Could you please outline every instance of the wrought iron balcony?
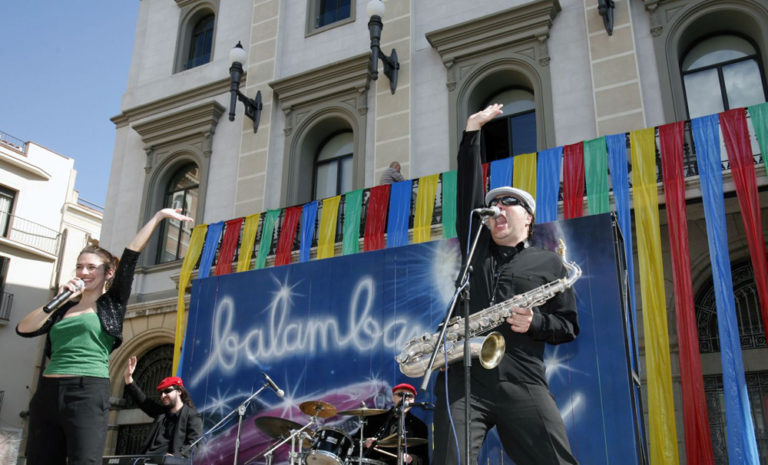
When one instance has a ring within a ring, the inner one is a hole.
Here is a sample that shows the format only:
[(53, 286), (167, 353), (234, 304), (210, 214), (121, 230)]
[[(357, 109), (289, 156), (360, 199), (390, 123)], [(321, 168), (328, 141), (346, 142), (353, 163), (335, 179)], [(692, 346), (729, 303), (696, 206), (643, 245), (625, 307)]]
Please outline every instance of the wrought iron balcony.
[(0, 294), (0, 324), (7, 323), (10, 319), (14, 295), (5, 291)]
[(56, 255), (56, 250), (59, 233), (55, 230), (18, 216), (10, 214), (9, 212), (0, 211), (0, 236), (9, 240), (19, 243), (52, 255)]

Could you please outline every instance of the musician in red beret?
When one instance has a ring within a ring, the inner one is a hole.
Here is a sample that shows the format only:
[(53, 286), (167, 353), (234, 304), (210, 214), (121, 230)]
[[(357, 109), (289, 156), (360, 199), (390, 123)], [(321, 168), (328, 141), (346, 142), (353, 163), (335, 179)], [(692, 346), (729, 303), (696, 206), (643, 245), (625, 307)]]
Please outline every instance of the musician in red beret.
[(160, 403), (149, 399), (144, 393), (133, 381), (133, 376), (137, 363), (137, 358), (133, 355), (129, 360), (124, 373), (125, 391), (145, 414), (155, 419), (141, 453), (148, 455), (170, 455), (184, 457), (190, 457), (190, 445), (196, 441), (202, 434), (202, 420), (184, 386), (181, 378), (174, 376), (163, 379), (156, 388), (160, 395)]

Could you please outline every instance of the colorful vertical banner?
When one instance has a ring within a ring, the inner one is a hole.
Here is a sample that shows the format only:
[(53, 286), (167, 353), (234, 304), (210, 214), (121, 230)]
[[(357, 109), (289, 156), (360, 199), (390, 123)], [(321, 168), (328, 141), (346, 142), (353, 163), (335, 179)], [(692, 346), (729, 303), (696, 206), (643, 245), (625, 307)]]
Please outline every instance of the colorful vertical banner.
[(310, 258), (312, 245), (314, 238), (315, 225), (317, 216), (318, 204), (316, 200), (308, 203), (303, 206), (302, 211), (300, 237), (300, 245), (299, 262), (307, 262)]
[(583, 203), (585, 176), (584, 169), (583, 142), (564, 146), (563, 153), (564, 162), (563, 171), (563, 201), (564, 217), (567, 219), (575, 218), (583, 216)]
[(416, 206), (416, 210), (414, 215), (413, 238), (414, 243), (428, 242), (431, 237), (431, 222), (433, 214), (438, 182), (439, 178), (439, 174), (434, 174), (419, 178)]
[(198, 277), (203, 278), (208, 277), (218, 250), (218, 246), (222, 231), (224, 226), (224, 222), (218, 222), (209, 225), (200, 261), (198, 272)]
[(453, 170), (442, 173), (441, 185), (442, 207), (442, 216), (443, 238), (452, 238), (457, 236), (455, 223), (456, 217), (456, 202), (457, 180), (457, 171)]
[(563, 152), (563, 147), (557, 147), (539, 152), (537, 164), (537, 182), (536, 201), (537, 205), (536, 218), (538, 223), (543, 223), (556, 220), (558, 213), (559, 194), (561, 171)]
[(648, 128), (630, 132), (633, 175), (633, 187), (642, 302), (646, 357), (649, 422), (650, 462), (654, 464), (679, 464), (672, 381), (663, 269), (661, 247), (655, 156), (655, 128)]
[(362, 198), (363, 190), (359, 189), (345, 193), (344, 212), (343, 237), (342, 242), (342, 255), (358, 253), (359, 249), (360, 225), (362, 214)]
[(490, 189), (505, 186), (511, 186), (513, 181), (514, 159), (513, 157), (509, 157), (496, 160), (489, 163), (490, 177)]
[(537, 194), (537, 153), (528, 153), (514, 156), (514, 165), (513, 186), (524, 190), (530, 193), (535, 198)]
[(246, 216), (242, 234), (241, 247), (238, 257), (237, 272), (241, 272), (249, 270), (259, 223), (261, 217), (261, 213), (258, 213)]
[(318, 236), (317, 257), (319, 259), (333, 257), (335, 253), (335, 241), (339, 207), (341, 196), (336, 196), (323, 200)]
[(278, 240), (278, 244), (275, 256), (275, 266), (285, 265), (291, 262), (292, 251), (299, 220), (302, 210), (302, 206), (293, 206), (286, 209), (282, 220), (282, 224)]
[(385, 184), (370, 188), (369, 195), (367, 213), (365, 222), (364, 243), (364, 251), (377, 250), (386, 247), (385, 236), (391, 184)]
[(685, 176), (683, 168), (684, 150), (684, 121), (658, 127), (666, 208), (673, 278), (680, 365), (686, 459), (687, 463), (714, 465), (714, 456), (710, 433), (699, 346), (698, 330), (694, 305), (689, 248), (685, 192)]
[(757, 105), (749, 106), (748, 108), (757, 140), (759, 145), (762, 158), (766, 173), (768, 174), (768, 101)]
[(281, 212), (281, 209), (275, 209), (271, 210), (268, 210), (264, 219), (259, 247), (255, 265), (255, 269), (260, 269), (265, 267), (267, 258), (271, 250), (274, 233), (274, 226)]
[(234, 255), (239, 238), (243, 217), (227, 221), (225, 226), (224, 235), (215, 270), (215, 275), (227, 274), (231, 272)]
[(387, 227), (387, 248), (403, 246), (408, 244), (408, 232), (412, 190), (412, 180), (408, 180), (391, 184), (390, 203)]
[(186, 329), (185, 312), (185, 296), (187, 287), (191, 281), (191, 277), (202, 251), (208, 228), (207, 224), (197, 225), (193, 230), (187, 250), (180, 270), (177, 301), (176, 322), (175, 326), (174, 345), (172, 367), (172, 373), (177, 373), (178, 371), (184, 337)]
[(587, 196), (589, 215), (591, 215), (609, 212), (609, 193), (607, 169), (607, 157), (605, 137), (601, 137), (584, 142), (584, 158)]
[(768, 336), (768, 261), (765, 244), (763, 237), (762, 219), (755, 171), (744, 109), (740, 108), (720, 113), (720, 123), (725, 145), (731, 165), (731, 170), (741, 211), (741, 215), (750, 254), (756, 288), (760, 305), (764, 331)]
[(717, 318), (720, 341), (724, 401), (726, 408), (727, 448), (730, 463), (757, 465), (759, 461), (757, 451), (756, 441), (745, 377), (733, 289), (727, 234), (722, 179), (718, 115), (710, 115), (690, 120), (695, 143), (697, 160), (699, 169), (706, 225), (717, 311)]

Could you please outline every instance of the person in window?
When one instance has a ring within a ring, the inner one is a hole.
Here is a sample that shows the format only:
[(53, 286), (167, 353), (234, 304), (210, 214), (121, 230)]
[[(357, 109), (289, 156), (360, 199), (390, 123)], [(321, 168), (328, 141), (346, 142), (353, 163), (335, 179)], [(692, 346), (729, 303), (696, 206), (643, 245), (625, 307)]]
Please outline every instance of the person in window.
[(400, 182), (404, 180), (403, 175), (400, 173), (401, 167), (398, 161), (393, 161), (389, 166), (382, 174), (379, 184), (390, 184), (394, 182)]
[(156, 228), (165, 218), (188, 222), (193, 220), (174, 209), (164, 209), (157, 212), (137, 233), (127, 246), (119, 261), (109, 252), (99, 246), (87, 246), (78, 256), (75, 277), (60, 288), (60, 295), (67, 291), (71, 293), (60, 305), (47, 305), (34, 310), (17, 325), (16, 332), (23, 337), (47, 335), (45, 353), (50, 359), (30, 404), (29, 427), (27, 446), (27, 465), (52, 464), (84, 465), (101, 464), (106, 435), (109, 409), (109, 356), (122, 342), (122, 326), (138, 257)]
[[(413, 386), (406, 383), (396, 385), (392, 390), (394, 406), (386, 413), (369, 417), (364, 429), (364, 436), (367, 432), (372, 436), (367, 438), (364, 444), (363, 457), (370, 458), (385, 464), (397, 464), (397, 448), (385, 445), (396, 442), (399, 418), (398, 413), (400, 404), (406, 401), (405, 416), (405, 431), (406, 445), (411, 441), (421, 442), (421, 444), (413, 444), (407, 447), (404, 453), (404, 463), (414, 465), (428, 465), (429, 461), (426, 440), (428, 433), (428, 428), (422, 421), (411, 413), (408, 405), (413, 403), (417, 392)], [(353, 455), (350, 459), (356, 464), (358, 455)]]
[[(488, 430), (495, 425), (506, 454), (518, 465), (575, 464), (563, 421), (548, 386), (543, 359), (545, 344), (558, 344), (573, 341), (579, 332), (575, 296), (569, 288), (537, 308), (513, 308), (511, 316), (498, 329), (503, 335), (506, 345), (502, 361), (494, 369), (485, 369), (478, 362), (471, 365), (470, 461), (477, 464), (477, 456)], [(486, 206), (497, 206), (502, 214), (488, 219), (487, 227), (481, 226), (481, 221), (473, 221), (473, 229), (483, 227), (471, 264), (473, 269), (470, 279), (470, 312), (474, 313), (565, 276), (566, 271), (561, 259), (555, 252), (528, 245), (532, 236), (536, 202), (527, 191), (509, 186), (499, 187), (484, 195), (482, 170), (480, 128), (502, 112), (501, 105), (494, 104), (468, 118), (458, 154), (457, 191), (457, 232), (463, 254), (475, 232), (470, 231), (470, 216), (473, 209)], [(448, 365), (447, 372), (440, 372), (434, 385), (437, 399), (434, 423), (435, 444), (433, 461), (442, 465), (452, 465), (465, 456), (464, 372), (461, 362)], [(448, 402), (460, 449), (455, 447), (447, 406)]]
[(172, 455), (182, 457), (190, 457), (190, 446), (202, 435), (202, 420), (182, 382), (180, 377), (168, 377), (162, 380), (156, 388), (160, 395), (160, 404), (148, 398), (143, 391), (137, 386), (132, 377), (137, 365), (137, 358), (133, 355), (129, 360), (124, 373), (125, 391), (135, 402), (143, 412), (155, 419), (142, 452), (147, 455)]

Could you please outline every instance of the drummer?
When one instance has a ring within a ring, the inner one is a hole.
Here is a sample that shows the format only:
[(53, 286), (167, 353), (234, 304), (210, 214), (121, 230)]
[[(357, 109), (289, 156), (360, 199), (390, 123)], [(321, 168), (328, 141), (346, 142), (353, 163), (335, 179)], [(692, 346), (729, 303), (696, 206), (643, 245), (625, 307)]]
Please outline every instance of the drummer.
[[(411, 408), (407, 406), (415, 401), (417, 391), (412, 385), (405, 383), (394, 386), (392, 393), (394, 406), (388, 412), (369, 417), (364, 429), (364, 435), (373, 434), (365, 440), (363, 456), (381, 461), (386, 464), (397, 464), (397, 448), (392, 446), (397, 440), (399, 407), (402, 402), (406, 402), (405, 415), (405, 444), (404, 463), (416, 465), (427, 465), (429, 461), (428, 447), (425, 440), (428, 434), (428, 428), (423, 422), (410, 412)], [(408, 446), (408, 442), (418, 440), (422, 444)]]

